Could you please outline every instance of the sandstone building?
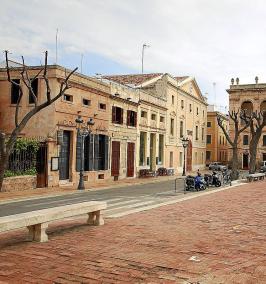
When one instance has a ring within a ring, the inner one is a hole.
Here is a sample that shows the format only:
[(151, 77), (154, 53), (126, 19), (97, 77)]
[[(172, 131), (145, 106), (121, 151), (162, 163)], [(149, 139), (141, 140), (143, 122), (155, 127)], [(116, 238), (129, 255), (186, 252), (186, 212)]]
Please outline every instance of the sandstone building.
[[(191, 77), (174, 77), (166, 73), (153, 73), (151, 74), (121, 75), (113, 76), (105, 76), (110, 80), (114, 81), (120, 84), (127, 85), (146, 92), (151, 96), (159, 99), (165, 102), (160, 115), (151, 114), (155, 121), (153, 124), (158, 123), (165, 123), (166, 127), (164, 145), (165, 145), (164, 156), (164, 166), (168, 168), (173, 168), (177, 172), (181, 172), (183, 165), (183, 148), (181, 140), (184, 136), (189, 139), (189, 145), (187, 150), (186, 167), (188, 171), (195, 170), (205, 167), (206, 137), (207, 105), (205, 98), (202, 95), (195, 79)], [(157, 166), (160, 159), (158, 154), (155, 161), (154, 167)], [(159, 143), (159, 139), (163, 139), (163, 136), (153, 140)], [(144, 141), (147, 139), (145, 135)], [(166, 110), (166, 116), (164, 113)]]
[[(229, 105), (230, 111), (246, 110), (249, 114), (253, 111), (266, 111), (266, 83), (258, 83), (258, 79), (256, 76), (254, 84), (239, 84), (239, 80), (237, 77), (236, 82), (232, 78), (230, 88), (226, 90), (229, 94)], [(239, 142), (239, 163), (241, 168), (245, 169), (249, 169), (249, 142), (251, 138), (249, 128), (242, 133)], [(257, 161), (258, 167), (262, 161), (266, 161), (266, 128), (263, 132), (258, 146), (257, 157)], [(233, 130), (233, 128), (230, 121), (230, 134)]]

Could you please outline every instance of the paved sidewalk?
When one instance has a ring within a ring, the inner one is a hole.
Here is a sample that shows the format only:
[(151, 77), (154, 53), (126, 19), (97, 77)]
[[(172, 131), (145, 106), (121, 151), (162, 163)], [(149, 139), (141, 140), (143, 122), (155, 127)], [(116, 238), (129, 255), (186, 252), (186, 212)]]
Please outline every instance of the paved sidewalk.
[(176, 283), (227, 283), (266, 283), (266, 211), (265, 207), (266, 199), (265, 182), (255, 182), (246, 185), (237, 187), (151, 210), (111, 220), (106, 220), (106, 225), (99, 227), (92, 227), (84, 225), (85, 218), (60, 222), (51, 226), (48, 231), (50, 239), (48, 243), (37, 243), (27, 242), (27, 231), (23, 230), (0, 234), (0, 280), (4, 283)]

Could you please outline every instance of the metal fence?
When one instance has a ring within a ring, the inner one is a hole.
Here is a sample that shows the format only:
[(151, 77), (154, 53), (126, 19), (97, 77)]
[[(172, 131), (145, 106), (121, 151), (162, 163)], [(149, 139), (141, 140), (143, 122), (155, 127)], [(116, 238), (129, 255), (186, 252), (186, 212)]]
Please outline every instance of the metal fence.
[(33, 151), (32, 147), (27, 147), (27, 149), (18, 151), (19, 150), (14, 150), (11, 154), (9, 158), (9, 161), (7, 169), (13, 172), (24, 172), (30, 169), (36, 168), (36, 151)]

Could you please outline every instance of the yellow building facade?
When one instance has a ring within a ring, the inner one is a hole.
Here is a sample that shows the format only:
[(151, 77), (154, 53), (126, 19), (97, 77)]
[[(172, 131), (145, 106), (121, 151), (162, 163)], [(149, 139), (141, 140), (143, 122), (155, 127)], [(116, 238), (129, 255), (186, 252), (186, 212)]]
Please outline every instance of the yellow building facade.
[(215, 110), (214, 106), (208, 106), (207, 119), (207, 126), (206, 149), (206, 163), (207, 165), (211, 163), (212, 162), (220, 162), (224, 164), (228, 164), (228, 142), (222, 130), (219, 126), (217, 120), (217, 116), (222, 116), (224, 122), (224, 127), (228, 132), (229, 130), (229, 120), (228, 116), (219, 112)]

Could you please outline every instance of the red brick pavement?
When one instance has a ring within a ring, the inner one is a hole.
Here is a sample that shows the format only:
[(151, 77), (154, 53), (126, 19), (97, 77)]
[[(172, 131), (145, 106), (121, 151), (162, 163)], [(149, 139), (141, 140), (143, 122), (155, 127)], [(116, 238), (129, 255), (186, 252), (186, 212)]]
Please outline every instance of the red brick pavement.
[(114, 219), (106, 220), (106, 225), (99, 227), (84, 226), (84, 218), (62, 222), (52, 225), (49, 229), (49, 242), (40, 244), (26, 241), (27, 236), (26, 229), (0, 235), (0, 283), (131, 283), (266, 283), (266, 207), (266, 182), (256, 182), (250, 184), (203, 196), (171, 205)]

